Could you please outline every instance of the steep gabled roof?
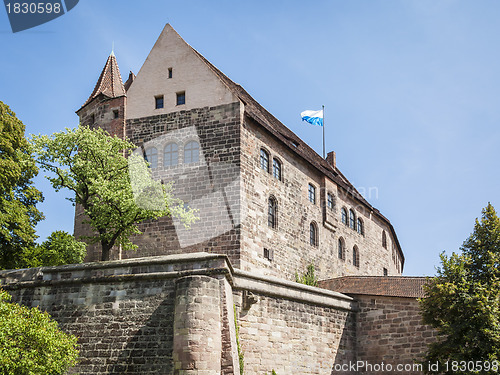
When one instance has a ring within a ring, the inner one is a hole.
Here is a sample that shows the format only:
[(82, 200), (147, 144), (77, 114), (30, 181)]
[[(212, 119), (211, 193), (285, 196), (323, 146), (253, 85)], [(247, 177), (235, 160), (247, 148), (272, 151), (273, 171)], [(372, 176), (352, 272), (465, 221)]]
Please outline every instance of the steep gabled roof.
[(82, 106), (82, 108), (88, 104), (95, 98), (101, 94), (107, 97), (111, 98), (115, 98), (125, 96), (126, 92), (123, 84), (119, 69), (116, 58), (113, 51), (108, 58), (99, 78), (92, 93), (85, 103)]
[(427, 282), (428, 278), (424, 277), (387, 276), (386, 276), (346, 276), (342, 277), (320, 281), (319, 286), (326, 289), (339, 292), (344, 294), (361, 295), (385, 296), (394, 297), (423, 298), (425, 294), (423, 287)]
[(397, 249), (401, 257), (403, 267), (405, 258), (395, 231), (390, 221), (366, 200), (337, 168), (331, 165), (306, 144), (294, 133), (269, 112), (252, 97), (248, 94), (244, 88), (230, 79), (196, 50), (190, 46), (198, 56), (234, 94), (237, 97), (245, 104), (245, 114), (262, 126), (288, 147), (291, 151), (297, 154), (322, 173), (327, 176), (356, 200), (361, 203), (388, 225), (395, 241)]

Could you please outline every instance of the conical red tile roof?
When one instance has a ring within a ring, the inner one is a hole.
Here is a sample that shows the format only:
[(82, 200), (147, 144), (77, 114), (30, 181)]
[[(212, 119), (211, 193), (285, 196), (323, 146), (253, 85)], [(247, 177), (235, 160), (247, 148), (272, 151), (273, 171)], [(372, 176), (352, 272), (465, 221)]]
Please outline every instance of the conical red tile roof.
[(82, 107), (83, 107), (92, 101), (96, 97), (101, 94), (102, 94), (110, 98), (114, 98), (127, 95), (124, 87), (119, 69), (116, 58), (113, 51), (108, 58), (99, 78), (94, 89), (92, 93)]

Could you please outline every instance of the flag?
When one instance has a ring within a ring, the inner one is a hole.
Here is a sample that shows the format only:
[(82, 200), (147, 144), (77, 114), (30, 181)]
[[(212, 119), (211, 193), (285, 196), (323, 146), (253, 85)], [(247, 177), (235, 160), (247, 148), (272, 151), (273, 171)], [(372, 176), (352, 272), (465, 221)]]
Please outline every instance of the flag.
[(306, 110), (301, 113), (301, 116), (302, 120), (314, 125), (316, 125), (323, 126), (323, 110), (316, 111), (310, 110)]

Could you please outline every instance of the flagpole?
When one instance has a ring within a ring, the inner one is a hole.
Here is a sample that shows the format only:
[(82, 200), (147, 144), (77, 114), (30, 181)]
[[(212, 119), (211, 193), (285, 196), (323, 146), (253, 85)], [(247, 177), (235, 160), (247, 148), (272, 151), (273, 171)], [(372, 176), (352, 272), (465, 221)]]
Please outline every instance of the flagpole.
[(323, 120), (323, 159), (325, 159), (325, 120), (324, 109), (324, 105), (322, 106)]

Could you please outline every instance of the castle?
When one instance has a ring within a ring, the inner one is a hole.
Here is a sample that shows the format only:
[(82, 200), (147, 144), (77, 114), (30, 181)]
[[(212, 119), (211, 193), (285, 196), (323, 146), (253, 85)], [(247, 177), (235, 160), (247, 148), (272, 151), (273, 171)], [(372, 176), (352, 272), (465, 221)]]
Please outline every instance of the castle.
[[(115, 55), (110, 55), (91, 95), (77, 112), (83, 125), (102, 127), (113, 135), (128, 138), (141, 149), (150, 166), (154, 179), (174, 182), (174, 194), (198, 210), (199, 222), (187, 231), (173, 219), (167, 218), (141, 224), (142, 235), (136, 236), (134, 241), (139, 247), (138, 252), (112, 252), (113, 259), (195, 252), (226, 254), (236, 268), (289, 279), (299, 270), (304, 270), (309, 263), (314, 264), (321, 279), (350, 275), (401, 275), (404, 264), (404, 256), (394, 229), (388, 219), (366, 201), (336, 166), (335, 153), (329, 152), (326, 161), (259, 104), (240, 86), (232, 81), (189, 45), (167, 24), (137, 75), (131, 73), (123, 85)], [(78, 211), (75, 222), (75, 235), (79, 236), (87, 230), (82, 223), (82, 214)], [(89, 250), (87, 261), (100, 260), (99, 246)]]
[[(322, 158), (236, 84), (192, 48), (167, 24), (136, 77), (132, 72), (124, 84), (113, 52), (109, 57), (92, 93), (77, 113), (82, 124), (105, 129), (111, 134), (130, 139), (148, 162), (154, 180), (173, 181), (174, 195), (196, 210), (200, 220), (187, 231), (174, 216), (140, 223), (141, 234), (132, 239), (138, 246), (137, 252), (122, 252), (120, 248), (112, 249), (111, 261), (101, 262), (100, 247), (89, 245), (85, 264), (0, 272), (0, 285), (11, 293), (15, 302), (47, 310), (64, 330), (78, 335), (82, 360), (72, 372), (80, 374), (161, 374), (188, 375), (251, 374), (308, 375), (394, 373), (421, 374), (424, 369), (417, 361), (437, 334), (421, 322), (417, 298), (423, 297), (424, 278), (401, 276), (405, 259), (392, 224), (380, 212), (369, 204), (337, 168), (334, 151)], [(313, 287), (294, 282), (295, 272), (304, 272), (308, 264), (314, 264), (321, 287)], [(75, 236), (89, 234), (81, 208), (76, 206)]]

